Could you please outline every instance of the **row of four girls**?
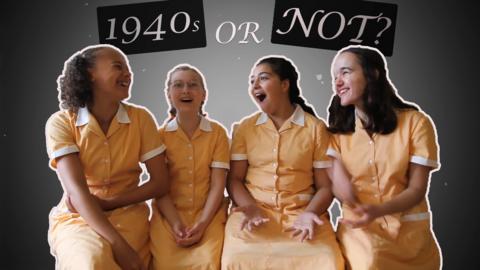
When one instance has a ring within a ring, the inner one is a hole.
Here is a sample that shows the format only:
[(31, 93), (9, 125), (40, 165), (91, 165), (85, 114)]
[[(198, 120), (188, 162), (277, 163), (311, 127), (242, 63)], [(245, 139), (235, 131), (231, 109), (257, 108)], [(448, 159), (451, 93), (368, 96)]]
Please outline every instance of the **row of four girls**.
[[(399, 98), (389, 80), (384, 58), (377, 50), (365, 47), (348, 47), (338, 52), (332, 64), (335, 94), (329, 109), (329, 131), (301, 95), (298, 83), (298, 72), (292, 62), (283, 57), (264, 57), (254, 65), (250, 78), (250, 93), (261, 110), (235, 125), (230, 151), (226, 132), (219, 124), (204, 117), (202, 110), (206, 97), (206, 84), (201, 72), (188, 65), (177, 66), (169, 72), (166, 85), (171, 117), (158, 132), (153, 118), (145, 109), (123, 102), (129, 95), (132, 77), (127, 57), (113, 46), (89, 46), (68, 59), (58, 81), (61, 110), (50, 117), (46, 127), (47, 146), (51, 167), (56, 170), (64, 191), (63, 199), (50, 213), (49, 243), (59, 269), (219, 269), (274, 269), (439, 269), (441, 262), (438, 246), (430, 229), (429, 208), (425, 198), (431, 169), (438, 167), (437, 147), (435, 131), (429, 118), (415, 106)], [(336, 235), (333, 230), (327, 212), (334, 195), (343, 203), (343, 218)], [(235, 207), (228, 218), (223, 193), (226, 185)], [(149, 181), (139, 185), (141, 161), (149, 172)], [(151, 222), (145, 201), (154, 198)]]

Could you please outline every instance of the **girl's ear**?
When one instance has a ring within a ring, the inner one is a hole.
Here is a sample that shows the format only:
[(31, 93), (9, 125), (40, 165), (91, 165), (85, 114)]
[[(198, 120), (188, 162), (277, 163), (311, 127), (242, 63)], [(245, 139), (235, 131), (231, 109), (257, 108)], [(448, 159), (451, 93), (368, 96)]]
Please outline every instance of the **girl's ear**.
[(281, 86), (282, 92), (288, 93), (290, 86), (290, 81), (288, 79), (284, 79), (286, 80), (281, 81)]

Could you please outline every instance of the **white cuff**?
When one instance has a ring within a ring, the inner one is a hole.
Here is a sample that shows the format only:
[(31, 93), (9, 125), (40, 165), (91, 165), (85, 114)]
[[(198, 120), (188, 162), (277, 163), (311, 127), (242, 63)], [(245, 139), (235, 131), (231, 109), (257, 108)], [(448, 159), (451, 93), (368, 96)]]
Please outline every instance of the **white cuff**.
[(220, 168), (229, 170), (230, 168), (229, 163), (223, 162), (213, 161), (210, 166), (210, 167), (215, 168)]
[(231, 160), (239, 161), (242, 160), (246, 160), (248, 159), (246, 154), (231, 154)]
[(78, 147), (75, 145), (70, 145), (72, 146), (67, 146), (62, 148), (55, 151), (50, 154), (50, 159), (54, 159), (71, 153), (80, 152)]
[(401, 221), (415, 221), (428, 220), (430, 217), (430, 213), (428, 212), (423, 212), (421, 213), (409, 214), (401, 216)]
[(140, 157), (140, 161), (143, 162), (144, 162), (156, 156), (161, 154), (165, 151), (166, 147), (166, 146), (162, 144), (161, 146), (157, 148), (146, 153)]
[(326, 154), (327, 155), (333, 157), (337, 159), (341, 159), (341, 157), (339, 153), (332, 148), (328, 148)]
[(332, 167), (332, 161), (314, 161), (313, 163), (313, 167), (317, 169), (320, 169)]
[(440, 165), (438, 161), (427, 159), (423, 157), (417, 156), (411, 156), (410, 161), (410, 162), (426, 166), (436, 168)]

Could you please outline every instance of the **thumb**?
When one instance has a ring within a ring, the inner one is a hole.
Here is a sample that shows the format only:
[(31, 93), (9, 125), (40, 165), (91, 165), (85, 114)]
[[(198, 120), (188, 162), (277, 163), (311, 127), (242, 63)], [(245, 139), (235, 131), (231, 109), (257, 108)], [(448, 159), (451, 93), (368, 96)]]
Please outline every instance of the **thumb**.
[(244, 213), (246, 211), (246, 207), (244, 206), (237, 206), (239, 207), (234, 207), (232, 210), (232, 212), (240, 212)]
[(322, 220), (317, 216), (319, 215), (315, 215), (315, 216), (313, 220), (318, 226), (319, 224), (319, 226), (324, 224)]

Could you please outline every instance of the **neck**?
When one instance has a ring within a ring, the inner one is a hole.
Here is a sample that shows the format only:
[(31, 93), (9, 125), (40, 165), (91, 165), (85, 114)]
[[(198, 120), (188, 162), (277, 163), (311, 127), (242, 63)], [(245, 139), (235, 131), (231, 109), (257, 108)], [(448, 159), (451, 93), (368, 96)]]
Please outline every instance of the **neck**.
[(97, 99), (92, 104), (88, 106), (89, 110), (91, 113), (101, 125), (108, 124), (110, 124), (111, 121), (117, 112), (119, 107), (119, 102), (104, 101)]
[(289, 119), (295, 110), (295, 106), (288, 101), (287, 102), (286, 104), (279, 104), (279, 105), (275, 111), (270, 114), (267, 115), (269, 115), (278, 131), (285, 121)]
[(192, 137), (195, 131), (198, 127), (200, 123), (201, 118), (198, 113), (199, 112), (177, 112), (177, 122), (181, 129), (186, 133), (189, 138), (193, 138)]
[(368, 123), (369, 119), (368, 116), (362, 106), (355, 106), (355, 112), (356, 116), (360, 118), (360, 119), (364, 125)]

